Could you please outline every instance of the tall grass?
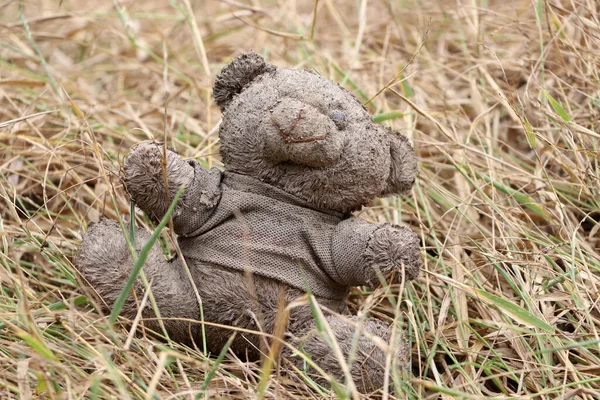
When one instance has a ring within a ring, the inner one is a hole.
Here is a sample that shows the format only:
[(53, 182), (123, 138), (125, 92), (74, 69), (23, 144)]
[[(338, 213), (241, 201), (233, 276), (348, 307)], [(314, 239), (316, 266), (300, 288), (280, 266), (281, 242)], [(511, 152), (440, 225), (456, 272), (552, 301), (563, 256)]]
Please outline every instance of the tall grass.
[[(412, 375), (390, 371), (399, 398), (484, 398), (595, 399), (600, 388), (599, 242), (600, 238), (600, 4), (596, 0), (364, 1), (226, 1), (158, 0), (127, 2), (29, 0), (0, 2), (0, 398), (255, 398), (326, 398), (334, 394), (284, 362), (244, 363), (225, 351), (214, 359), (201, 351), (134, 332), (125, 320), (113, 326), (92, 295), (83, 291), (71, 261), (82, 231), (90, 221), (129, 214), (129, 204), (118, 175), (130, 145), (149, 138), (165, 139), (183, 155), (219, 167), (217, 127), (221, 116), (209, 96), (214, 76), (232, 56), (253, 48), (278, 65), (314, 69), (357, 94), (379, 121), (406, 133), (416, 145), (421, 173), (409, 197), (379, 200), (361, 213), (365, 219), (407, 224), (422, 236), (425, 265), (419, 279), (399, 287), (352, 291), (350, 306), (356, 310), (368, 308), (376, 317), (399, 323), (412, 341)], [(338, 386), (337, 396), (358, 396)], [(153, 229), (142, 215), (135, 216), (139, 223)]]

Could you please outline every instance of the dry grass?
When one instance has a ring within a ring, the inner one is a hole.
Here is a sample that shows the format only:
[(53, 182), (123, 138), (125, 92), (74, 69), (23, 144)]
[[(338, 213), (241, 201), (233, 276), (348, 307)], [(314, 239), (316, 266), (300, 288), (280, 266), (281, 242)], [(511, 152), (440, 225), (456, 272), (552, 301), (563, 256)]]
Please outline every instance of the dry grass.
[[(129, 146), (141, 140), (164, 137), (184, 155), (218, 165), (216, 129), (220, 116), (210, 97), (211, 81), (230, 57), (252, 48), (280, 66), (312, 67), (358, 94), (368, 105), (377, 118), (406, 133), (418, 147), (421, 173), (410, 197), (380, 201), (363, 214), (371, 220), (403, 221), (420, 233), (425, 247), (425, 269), (418, 280), (406, 286), (399, 314), (413, 342), (413, 378), (406, 380), (399, 398), (478, 398), (593, 399), (600, 388), (600, 254), (600, 158), (600, 4), (595, 0), (331, 1), (220, 1), (168, 0), (132, 1), (3, 0), (0, 7), (0, 398), (133, 398), (256, 397), (261, 365), (248, 365), (228, 357), (221, 363), (192, 350), (134, 335), (122, 326), (111, 327), (79, 288), (71, 261), (82, 227), (101, 216), (112, 218), (129, 213), (129, 202), (119, 182), (119, 167)], [(329, 395), (301, 380), (273, 376), (265, 393), (266, 398), (321, 398)], [(373, 294), (357, 291), (352, 304), (373, 300), (375, 313), (386, 319), (395, 312), (381, 290)]]

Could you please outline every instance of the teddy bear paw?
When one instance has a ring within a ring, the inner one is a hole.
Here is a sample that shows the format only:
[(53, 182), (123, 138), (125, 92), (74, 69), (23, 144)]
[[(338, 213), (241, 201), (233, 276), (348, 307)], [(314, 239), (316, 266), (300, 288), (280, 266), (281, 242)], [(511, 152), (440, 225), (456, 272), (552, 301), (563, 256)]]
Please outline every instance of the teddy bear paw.
[[(375, 271), (380, 271), (384, 276), (394, 271), (401, 271), (404, 265), (405, 280), (411, 280), (417, 277), (419, 273), (421, 263), (420, 246), (418, 235), (406, 227), (385, 224), (375, 231), (369, 242), (365, 251), (365, 257), (368, 264)], [(379, 280), (376, 274), (371, 283), (376, 284)], [(401, 273), (398, 274), (397, 282), (402, 279)]]

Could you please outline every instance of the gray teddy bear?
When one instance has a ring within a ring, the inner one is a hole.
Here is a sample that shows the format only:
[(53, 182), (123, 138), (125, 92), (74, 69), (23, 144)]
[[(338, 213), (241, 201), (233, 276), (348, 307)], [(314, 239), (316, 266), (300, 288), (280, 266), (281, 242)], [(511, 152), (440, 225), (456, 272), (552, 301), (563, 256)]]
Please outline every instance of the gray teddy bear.
[[(250, 359), (258, 359), (268, 350), (262, 333), (273, 334), (282, 297), (287, 305), (312, 293), (320, 305), (344, 358), (356, 346), (350, 372), (358, 390), (365, 393), (383, 386), (387, 353), (371, 336), (377, 336), (387, 343), (396, 343), (395, 361), (405, 369), (409, 350), (403, 338), (392, 338), (392, 326), (378, 319), (347, 315), (346, 298), (352, 286), (376, 287), (391, 272), (396, 280), (416, 278), (420, 267), (419, 237), (407, 228), (388, 224), (370, 224), (351, 213), (377, 197), (403, 194), (411, 188), (417, 173), (416, 156), (406, 137), (390, 129), (373, 123), (370, 115), (353, 94), (310, 70), (282, 69), (266, 63), (260, 55), (248, 52), (226, 65), (215, 81), (213, 95), (224, 116), (220, 128), (220, 152), (226, 170), (206, 169), (196, 162), (183, 160), (175, 153), (167, 150), (166, 179), (163, 173), (163, 151), (161, 145), (146, 143), (134, 146), (125, 164), (125, 184), (134, 202), (154, 220), (162, 219), (181, 184), (186, 188), (171, 217), (182, 255), (191, 272), (191, 282), (180, 257), (167, 261), (156, 245), (143, 267), (170, 338), (185, 343), (202, 343), (202, 328), (198, 321), (201, 314), (196, 289), (201, 299), (208, 351), (218, 354), (234, 332), (223, 325), (241, 328), (231, 343), (231, 351)], [(87, 283), (100, 295), (109, 308), (113, 305), (134, 265), (119, 223), (105, 220), (89, 226), (74, 262)], [(344, 381), (344, 373), (334, 351), (318, 331), (309, 302), (296, 301), (287, 321), (285, 341), (309, 357), (339, 383)], [(301, 369), (306, 368), (303, 358), (284, 345), (282, 355)], [(137, 301), (130, 295), (120, 314), (131, 319), (137, 314)], [(146, 327), (160, 332), (152, 307), (142, 310)], [(148, 240), (149, 234), (140, 228), (135, 235), (138, 249)], [(139, 278), (134, 287), (139, 302), (145, 290)], [(327, 378), (316, 375), (312, 378), (325, 384)], [(362, 333), (354, 344), (357, 327)]]

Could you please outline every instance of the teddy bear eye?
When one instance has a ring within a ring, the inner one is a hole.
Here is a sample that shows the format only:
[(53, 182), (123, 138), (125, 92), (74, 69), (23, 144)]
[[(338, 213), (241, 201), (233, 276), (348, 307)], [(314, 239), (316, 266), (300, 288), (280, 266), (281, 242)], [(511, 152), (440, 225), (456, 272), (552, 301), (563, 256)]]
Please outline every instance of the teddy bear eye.
[(331, 112), (330, 117), (339, 129), (341, 129), (345, 128), (346, 124), (346, 119), (345, 115), (342, 111), (336, 110), (335, 110)]

